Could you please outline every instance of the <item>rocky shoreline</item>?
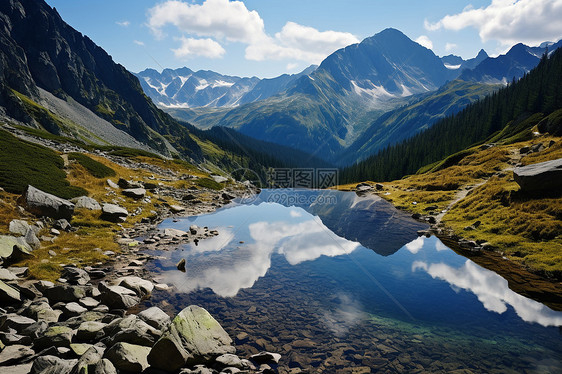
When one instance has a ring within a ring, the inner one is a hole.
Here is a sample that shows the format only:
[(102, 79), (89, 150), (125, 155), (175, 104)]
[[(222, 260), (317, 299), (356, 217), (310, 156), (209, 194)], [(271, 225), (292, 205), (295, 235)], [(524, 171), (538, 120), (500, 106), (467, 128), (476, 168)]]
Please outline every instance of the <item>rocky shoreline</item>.
[[(81, 268), (75, 264), (65, 264), (61, 278), (55, 282), (29, 279), (27, 268), (9, 266), (23, 256), (28, 256), (45, 241), (52, 241), (62, 231), (73, 231), (69, 221), (74, 207), (79, 206), (87, 209), (100, 210), (107, 221), (122, 222), (131, 214), (117, 205), (101, 204), (90, 198), (80, 198), (72, 203), (29, 187), (19, 201), (22, 209), (35, 214), (41, 218), (31, 225), (25, 220), (12, 220), (9, 231), (18, 236), (4, 236), (2, 240), (0, 279), (0, 370), (12, 373), (98, 373), (269, 373), (274, 372), (281, 355), (263, 351), (245, 358), (237, 357), (233, 341), (215, 319), (204, 309), (194, 305), (188, 306), (174, 316), (155, 306), (150, 306), (151, 293), (168, 292), (173, 288), (161, 282), (143, 266), (153, 257), (144, 253), (145, 249), (176, 250), (182, 243), (195, 242), (220, 234), (216, 231), (193, 226), (187, 231), (170, 229), (160, 230), (157, 226), (166, 218), (206, 213), (225, 205), (237, 196), (253, 192), (247, 188), (235, 188), (219, 191), (205, 189), (206, 201), (201, 201), (196, 197), (200, 191), (185, 191), (159, 184), (150, 185), (121, 180), (116, 183), (108, 180), (109, 192), (118, 191), (132, 199), (143, 199), (149, 187), (160, 196), (170, 196), (181, 203), (177, 205), (158, 204), (158, 210), (150, 219), (146, 218), (128, 228), (117, 223), (116, 241), (122, 249), (119, 253), (97, 249), (110, 259), (106, 262)], [(52, 236), (36, 237), (46, 231)]]

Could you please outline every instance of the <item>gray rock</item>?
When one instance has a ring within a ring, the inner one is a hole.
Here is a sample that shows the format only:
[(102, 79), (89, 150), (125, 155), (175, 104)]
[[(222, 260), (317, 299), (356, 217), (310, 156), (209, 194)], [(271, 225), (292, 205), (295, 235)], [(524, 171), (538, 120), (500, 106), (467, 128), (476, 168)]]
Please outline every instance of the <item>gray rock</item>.
[(124, 189), (122, 192), (125, 196), (130, 197), (137, 200), (142, 199), (146, 194), (146, 190), (143, 188), (132, 188), (128, 189)]
[(95, 365), (94, 369), (93, 374), (117, 374), (117, 371), (114, 365), (109, 360), (104, 358)]
[(81, 356), (93, 346), (92, 344), (82, 343), (71, 343), (70, 346), (70, 348), (75, 355), (79, 357)]
[(82, 323), (81, 323), (76, 332), (76, 337), (77, 341), (86, 342), (97, 340), (101, 339), (105, 335), (104, 328), (108, 325), (102, 322), (96, 321), (87, 321)]
[(79, 300), (79, 304), (84, 307), (90, 309), (97, 307), (100, 303), (100, 302), (91, 297), (87, 297)]
[(131, 307), (140, 303), (140, 299), (135, 292), (127, 288), (120, 286), (107, 286), (105, 283), (101, 282), (98, 287), (101, 293), (100, 298), (102, 303), (106, 305), (111, 309), (127, 309)]
[(71, 342), (74, 335), (74, 330), (70, 327), (58, 325), (53, 325), (48, 328), (43, 335), (34, 341), (34, 348), (41, 350), (52, 346), (55, 347), (65, 347), (69, 348)]
[(186, 272), (186, 260), (182, 258), (176, 265), (177, 269), (183, 272)]
[(170, 211), (173, 213), (180, 213), (185, 211), (186, 210), (183, 206), (177, 205), (173, 204), (175, 205), (170, 205)]
[(94, 199), (90, 197), (86, 196), (83, 196), (70, 200), (75, 203), (75, 208), (81, 208), (91, 210), (101, 210), (101, 205)]
[(30, 338), (34, 340), (38, 338), (44, 334), (48, 327), (48, 323), (44, 321), (38, 321), (24, 328), (21, 332), (22, 335)]
[(151, 349), (147, 347), (130, 344), (122, 342), (118, 342), (106, 351), (105, 356), (118, 370), (129, 372), (141, 372), (149, 366), (147, 359), (147, 357)]
[(4, 331), (8, 331), (8, 329), (12, 329), (19, 333), (27, 327), (35, 323), (35, 320), (18, 314), (5, 314), (0, 317), (0, 329)]
[(96, 365), (101, 361), (102, 361), (105, 350), (105, 348), (98, 346), (93, 345), (89, 347), (80, 357), (72, 369), (71, 374), (91, 373), (89, 369), (94, 367)]
[(186, 232), (182, 230), (167, 228), (168, 229), (164, 229), (164, 234), (165, 236), (176, 237), (187, 237), (189, 234)]
[(35, 233), (32, 229), (29, 229), (25, 235), (24, 238), (25, 242), (34, 250), (40, 248), (41, 244)]
[(81, 315), (83, 313), (87, 312), (88, 310), (76, 302), (69, 302), (71, 303), (67, 303), (64, 307), (63, 314), (64, 312), (65, 316), (70, 317)]
[(118, 285), (129, 289), (135, 292), (139, 296), (144, 296), (149, 294), (153, 291), (154, 287), (153, 283), (147, 280), (134, 276), (129, 276), (125, 277), (119, 278), (118, 277), (117, 282)]
[(559, 192), (562, 188), (562, 157), (556, 160), (543, 162), (521, 167), (516, 167), (513, 172), (515, 181), (521, 186), (521, 190), (530, 192), (539, 191), (548, 191)]
[(0, 268), (0, 280), (7, 281), (16, 280), (18, 279), (16, 275), (9, 270), (8, 269)]
[(160, 330), (154, 328), (143, 321), (138, 317), (134, 315), (130, 315), (126, 317), (110, 324), (105, 330), (106, 334), (113, 336), (112, 343), (121, 342), (126, 342), (132, 344), (146, 346), (153, 346), (155, 342), (159, 339), (162, 334)]
[(118, 189), (119, 187), (119, 185), (112, 181), (113, 180), (107, 179), (107, 182), (108, 186), (114, 189)]
[(219, 356), (229, 353), (235, 353), (235, 349), (232, 345), (232, 340), (216, 320), (203, 308), (192, 305), (181, 311), (173, 320), (170, 326), (153, 347), (148, 357), (148, 361), (152, 367), (166, 371), (174, 371), (186, 365), (192, 365), (209, 362)]
[(14, 266), (7, 268), (13, 273), (19, 278), (28, 276), (29, 271), (28, 267), (12, 267)]
[(31, 370), (33, 363), (28, 363), (24, 364), (11, 366), (3, 366), (2, 369), (5, 373), (14, 374), (29, 374)]
[[(22, 345), (31, 346), (32, 344), (32, 339), (29, 337), (21, 335), (16, 333), (6, 332), (0, 332), (0, 342), (1, 342), (6, 345)], [(1, 347), (3, 345), (1, 344), (0, 344)], [(12, 331), (14, 330), (9, 330)]]
[(0, 280), (0, 300), (4, 306), (5, 305), (12, 304), (21, 302), (21, 296), (20, 291), (16, 289), (7, 284)]
[(53, 227), (56, 229), (69, 232), (72, 228), (70, 223), (65, 219), (59, 219), (54, 222)]
[(277, 353), (263, 352), (259, 353), (251, 356), (250, 359), (254, 361), (258, 364), (262, 364), (273, 363), (277, 364), (281, 358), (281, 355)]
[(26, 210), (39, 216), (44, 216), (57, 219), (62, 218), (70, 220), (74, 211), (74, 205), (69, 201), (47, 193), (29, 185), (24, 192), (18, 201)]
[(161, 330), (165, 329), (171, 322), (171, 318), (163, 311), (157, 307), (152, 307), (138, 313), (138, 317), (149, 325), (156, 329)]
[(74, 267), (67, 266), (63, 269), (62, 273), (62, 277), (68, 280), (68, 283), (74, 285), (86, 285), (90, 280), (90, 276), (85, 270)]
[(125, 180), (124, 178), (120, 178), (117, 183), (119, 187), (123, 188), (124, 189), (142, 188), (144, 187), (142, 183), (129, 180)]
[(9, 229), (10, 233), (17, 234), (24, 236), (31, 227), (26, 221), (17, 219), (13, 219), (9, 224)]
[(82, 298), (86, 297), (86, 290), (84, 287), (71, 285), (58, 285), (51, 288), (45, 289), (43, 293), (49, 300), (51, 303), (64, 302), (76, 302)]
[(49, 356), (41, 356), (35, 359), (31, 369), (30, 374), (68, 374), (71, 370), (75, 363), (75, 360), (64, 360), (59, 358), (55, 356), (47, 355)]
[(114, 204), (104, 204), (102, 208), (102, 213), (101, 218), (108, 221), (115, 222), (124, 222), (129, 214), (126, 209)]
[(18, 362), (35, 354), (35, 352), (30, 348), (26, 346), (22, 345), (11, 345), (4, 348), (0, 353), (0, 366), (4, 366), (18, 363)]
[(17, 237), (10, 236), (0, 235), (0, 258), (7, 259), (12, 259), (16, 260), (23, 257), (29, 256), (33, 250), (25, 241), (22, 237)]
[(245, 365), (239, 357), (233, 354), (224, 354), (216, 358), (215, 362), (223, 367), (234, 367), (240, 369), (245, 369)]
[(35, 300), (25, 309), (24, 313), (28, 316), (36, 320), (40, 321), (44, 321), (50, 323), (58, 322), (59, 318), (63, 311), (57, 310), (53, 310), (49, 304), (44, 300)]

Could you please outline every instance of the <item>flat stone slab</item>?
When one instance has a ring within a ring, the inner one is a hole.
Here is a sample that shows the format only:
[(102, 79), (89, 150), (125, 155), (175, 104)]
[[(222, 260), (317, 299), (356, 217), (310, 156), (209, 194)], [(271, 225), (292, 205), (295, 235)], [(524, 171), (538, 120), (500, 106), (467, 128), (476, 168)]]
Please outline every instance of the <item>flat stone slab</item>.
[(514, 179), (521, 187), (522, 191), (560, 191), (562, 188), (562, 158), (555, 160), (514, 168)]

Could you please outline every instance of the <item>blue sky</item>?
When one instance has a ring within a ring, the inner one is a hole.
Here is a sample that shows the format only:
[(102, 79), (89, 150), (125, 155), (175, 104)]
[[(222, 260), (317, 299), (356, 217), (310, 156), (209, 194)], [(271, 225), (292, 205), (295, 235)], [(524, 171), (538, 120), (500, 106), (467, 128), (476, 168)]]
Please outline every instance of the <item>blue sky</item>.
[(335, 50), (373, 35), (388, 27), (399, 29), (412, 39), (417, 40), (440, 56), (454, 54), (467, 58), (474, 57), (482, 47), (492, 56), (504, 52), (519, 41), (533, 46), (545, 40), (557, 41), (562, 38), (562, 0), (424, 0), (252, 0), (240, 1), (216, 0), (46, 0), (49, 5), (56, 7), (63, 19), (105, 49), (119, 63), (135, 73), (149, 67), (159, 70), (186, 66), (194, 70), (206, 69), (229, 75), (271, 77), (286, 73), (295, 73), (322, 59)]

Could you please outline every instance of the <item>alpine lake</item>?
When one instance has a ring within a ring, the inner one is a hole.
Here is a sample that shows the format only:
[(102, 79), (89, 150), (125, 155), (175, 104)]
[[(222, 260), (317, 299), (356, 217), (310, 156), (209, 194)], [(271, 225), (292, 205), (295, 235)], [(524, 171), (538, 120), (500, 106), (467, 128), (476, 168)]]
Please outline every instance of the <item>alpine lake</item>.
[[(235, 341), (238, 354), (242, 357), (266, 350), (283, 354), (278, 369), (280, 373), (298, 372), (401, 373), (562, 373), (562, 313), (511, 290), (504, 278), (450, 249), (435, 237), (418, 237), (416, 231), (428, 228), (375, 195), (361, 196), (353, 192), (300, 190), (263, 190), (259, 196), (234, 202), (211, 214), (164, 221), (160, 227), (187, 230), (193, 225), (219, 230), (219, 236), (192, 244), (183, 245), (175, 251), (150, 251), (159, 258), (147, 265), (162, 281), (174, 286), (174, 292), (156, 292), (149, 302), (175, 313), (192, 304), (203, 306), (216, 318)], [(186, 273), (180, 272), (175, 265), (183, 257), (186, 261)]]

